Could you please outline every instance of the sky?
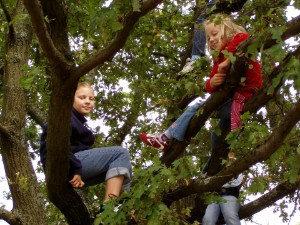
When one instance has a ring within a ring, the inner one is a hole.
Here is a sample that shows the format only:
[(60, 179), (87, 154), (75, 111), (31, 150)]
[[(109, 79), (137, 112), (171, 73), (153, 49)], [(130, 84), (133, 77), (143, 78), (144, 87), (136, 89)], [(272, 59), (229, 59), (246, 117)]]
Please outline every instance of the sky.
[[(252, 221), (254, 222), (247, 222), (243, 220), (241, 223), (243, 225), (300, 225), (300, 213), (298, 210), (291, 220), (287, 223), (283, 223), (281, 218), (279, 217), (279, 213), (274, 213), (273, 211), (273, 207), (269, 207), (261, 211), (253, 216)], [(5, 199), (4, 198), (4, 193), (9, 191), (8, 185), (6, 179), (3, 165), (2, 161), (2, 157), (0, 154), (0, 207), (4, 207), (7, 211), (12, 209), (12, 202)], [(300, 10), (296, 10), (289, 6), (287, 14), (289, 18), (295, 17), (300, 15)], [(294, 206), (290, 204), (288, 212), (292, 212)], [(6, 225), (9, 223), (7, 223), (2, 220), (0, 220), (0, 225)], [(39, 179), (40, 179), (44, 178), (42, 174), (38, 174)], [(254, 200), (254, 197), (248, 197), (252, 200)], [(293, 40), (291, 40), (291, 44), (293, 44)], [(283, 200), (279, 200), (277, 203), (282, 201)]]

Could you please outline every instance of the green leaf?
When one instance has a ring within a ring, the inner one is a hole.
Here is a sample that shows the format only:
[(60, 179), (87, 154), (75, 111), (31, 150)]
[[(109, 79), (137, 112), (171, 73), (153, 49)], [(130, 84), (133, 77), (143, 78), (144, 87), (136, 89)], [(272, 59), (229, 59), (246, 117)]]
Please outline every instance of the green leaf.
[(122, 29), (123, 27), (122, 23), (121, 23), (117, 21), (111, 21), (110, 24), (111, 27), (113, 32), (115, 32)]
[(281, 42), (281, 37), (282, 35), (286, 30), (287, 29), (286, 26), (276, 26), (271, 29), (272, 37), (273, 39), (277, 40), (277, 43)]
[(231, 63), (234, 63), (236, 61), (236, 57), (231, 53), (233, 52), (228, 52), (227, 50), (223, 50), (222, 53), (224, 54), (225, 58), (230, 59)]
[(134, 13), (135, 12), (140, 12), (141, 5), (139, 0), (132, 0), (132, 5)]

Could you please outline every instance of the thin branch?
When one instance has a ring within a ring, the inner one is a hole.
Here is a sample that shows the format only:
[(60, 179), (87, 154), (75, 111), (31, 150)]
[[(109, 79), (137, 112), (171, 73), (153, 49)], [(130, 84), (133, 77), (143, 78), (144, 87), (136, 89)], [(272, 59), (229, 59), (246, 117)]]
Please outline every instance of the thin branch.
[(11, 22), (12, 22), (11, 16), (10, 15), (3, 1), (4, 0), (0, 0), (0, 4), (3, 11), (5, 15), (6, 19), (8, 23), (9, 31), (9, 37), (12, 39), (14, 39), (14, 36), (15, 32)]
[(143, 1), (139, 12), (134, 12), (130, 13), (124, 18), (123, 27), (122, 29), (118, 31), (115, 37), (109, 45), (105, 48), (99, 51), (78, 67), (74, 68), (71, 72), (72, 76), (74, 76), (76, 80), (85, 74), (95, 67), (101, 65), (106, 61), (114, 56), (125, 44), (128, 37), (134, 26), (142, 16), (143, 16), (153, 9), (163, 1), (161, 0), (146, 0), (148, 1)]
[(13, 213), (9, 211), (4, 209), (5, 208), (0, 207), (0, 218), (8, 223), (8, 224), (13, 225), (22, 225), (22, 224), (19, 217), (18, 217)]
[[(277, 200), (281, 199), (286, 196), (295, 192), (300, 187), (300, 183), (299, 181), (292, 184), (286, 181), (286, 182), (280, 184), (259, 198), (241, 207), (240, 211), (239, 212), (240, 219), (243, 219), (251, 216), (270, 206), (276, 202)], [(299, 180), (300, 176), (298, 179)]]
[(47, 116), (34, 105), (32, 104), (27, 104), (27, 112), (30, 117), (38, 124), (42, 127), (47, 123)]
[(33, 30), (37, 37), (45, 55), (48, 59), (48, 60), (53, 62), (54, 64), (59, 65), (63, 68), (69, 69), (73, 67), (73, 63), (68, 61), (56, 48), (47, 30), (47, 27), (45, 23), (43, 11), (39, 0), (24, 0), (24, 4), (30, 16), (33, 29)]
[(138, 92), (139, 86), (140, 85), (136, 85), (134, 90), (133, 101), (129, 111), (125, 114), (127, 115), (124, 123), (122, 127), (118, 129), (115, 133), (117, 134), (112, 141), (115, 144), (121, 145), (125, 138), (128, 133), (130, 133), (130, 131), (134, 125), (138, 118), (141, 105), (141, 96), (139, 90)]

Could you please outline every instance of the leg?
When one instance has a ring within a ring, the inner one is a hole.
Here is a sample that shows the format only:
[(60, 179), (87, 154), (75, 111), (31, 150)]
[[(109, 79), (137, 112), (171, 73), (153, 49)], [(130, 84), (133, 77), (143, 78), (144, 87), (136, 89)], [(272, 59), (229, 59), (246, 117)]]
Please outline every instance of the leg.
[(123, 181), (120, 185), (121, 189), (129, 191), (130, 187), (130, 182), (132, 171), (132, 167), (130, 161), (130, 156), (127, 149), (117, 146), (112, 147), (95, 148), (83, 151), (76, 153), (75, 156), (81, 161), (82, 167), (82, 178), (86, 185), (89, 186), (101, 183), (110, 179), (114, 177), (122, 177)]
[(214, 132), (211, 133), (211, 148), (212, 150), (211, 155), (209, 159), (204, 167), (203, 172), (206, 173), (208, 172), (210, 165), (211, 162), (215, 160), (216, 160), (214, 156), (215, 155), (219, 144), (223, 144), (221, 143), (224, 142), (222, 136), (223, 133), (230, 128), (230, 116), (231, 110), (232, 100), (229, 100), (223, 104), (218, 110), (217, 113), (217, 117), (220, 118), (218, 125), (219, 131), (220, 129), (221, 134), (218, 134)]
[(194, 64), (196, 60), (202, 56), (205, 56), (206, 38), (204, 27), (202, 25), (203, 21), (209, 16), (209, 12), (211, 8), (215, 5), (215, 1), (211, 0), (206, 6), (201, 14), (197, 19), (194, 26), (193, 44), (192, 48), (191, 59), (187, 59), (187, 63), (186, 64), (180, 72), (180, 74), (184, 74), (192, 71), (194, 68), (193, 64)]
[(202, 25), (202, 24), (206, 18), (207, 19), (210, 14), (209, 12), (214, 5), (215, 5), (215, 1), (213, 0), (211, 0), (206, 6), (201, 14), (197, 19), (195, 23), (194, 31), (193, 44), (192, 51), (192, 55), (191, 59), (194, 60), (200, 57), (205, 55), (205, 48), (206, 42), (205, 31)]
[(226, 225), (241, 225), (240, 220), (238, 214), (238, 210), (239, 212), (240, 205), (238, 202), (236, 197), (234, 196), (223, 196), (222, 198), (227, 201), (227, 202), (220, 204), (220, 208), (224, 218)]
[(119, 197), (124, 179), (124, 176), (116, 176), (118, 177), (113, 177), (107, 180), (106, 183), (106, 191), (105, 195), (104, 202), (109, 200), (110, 198), (115, 197)]
[[(232, 100), (230, 99), (221, 106), (218, 111), (217, 115), (220, 119), (219, 123), (218, 124), (218, 128), (220, 129), (221, 133), (227, 130), (228, 127), (229, 129), (230, 124), (231, 110)], [(211, 135), (212, 143), (212, 154), (214, 151), (215, 150), (220, 138), (215, 132), (212, 132), (212, 137)]]
[(205, 214), (203, 218), (202, 223), (204, 225), (215, 225), (218, 219), (220, 212), (220, 206), (218, 204), (214, 203), (213, 203), (209, 205), (208, 205), (206, 209)]
[(175, 138), (176, 140), (183, 141), (184, 139), (187, 128), (192, 118), (198, 110), (204, 103), (205, 102), (197, 102), (197, 103), (189, 107), (166, 131), (165, 134), (166, 134), (168, 138)]
[(242, 123), (241, 122), (241, 113), (244, 107), (245, 103), (247, 99), (242, 95), (237, 92), (234, 95), (231, 110), (231, 131), (232, 131), (240, 127)]
[(185, 136), (186, 130), (192, 117), (193, 117), (201, 105), (203, 105), (203, 102), (199, 102), (191, 106), (162, 134), (158, 135), (151, 135), (144, 133), (140, 133), (140, 138), (145, 144), (160, 150), (164, 151), (164, 152), (168, 150), (169, 143), (169, 139), (170, 140), (174, 138), (180, 141), (183, 141)]

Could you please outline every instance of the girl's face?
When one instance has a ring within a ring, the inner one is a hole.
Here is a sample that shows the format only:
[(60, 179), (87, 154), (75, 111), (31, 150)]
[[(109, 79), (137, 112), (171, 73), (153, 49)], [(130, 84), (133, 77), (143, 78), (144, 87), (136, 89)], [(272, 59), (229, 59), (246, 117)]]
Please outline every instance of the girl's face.
[(221, 30), (220, 25), (216, 25), (213, 23), (208, 23), (205, 28), (205, 30), (207, 37), (209, 47), (211, 50), (220, 51), (225, 44), (225, 37), (222, 37), (222, 33)]
[(80, 86), (76, 91), (74, 98), (73, 106), (77, 112), (78, 112), (83, 115), (87, 115), (88, 114), (93, 110), (94, 106), (94, 92), (92, 88), (90, 87)]

